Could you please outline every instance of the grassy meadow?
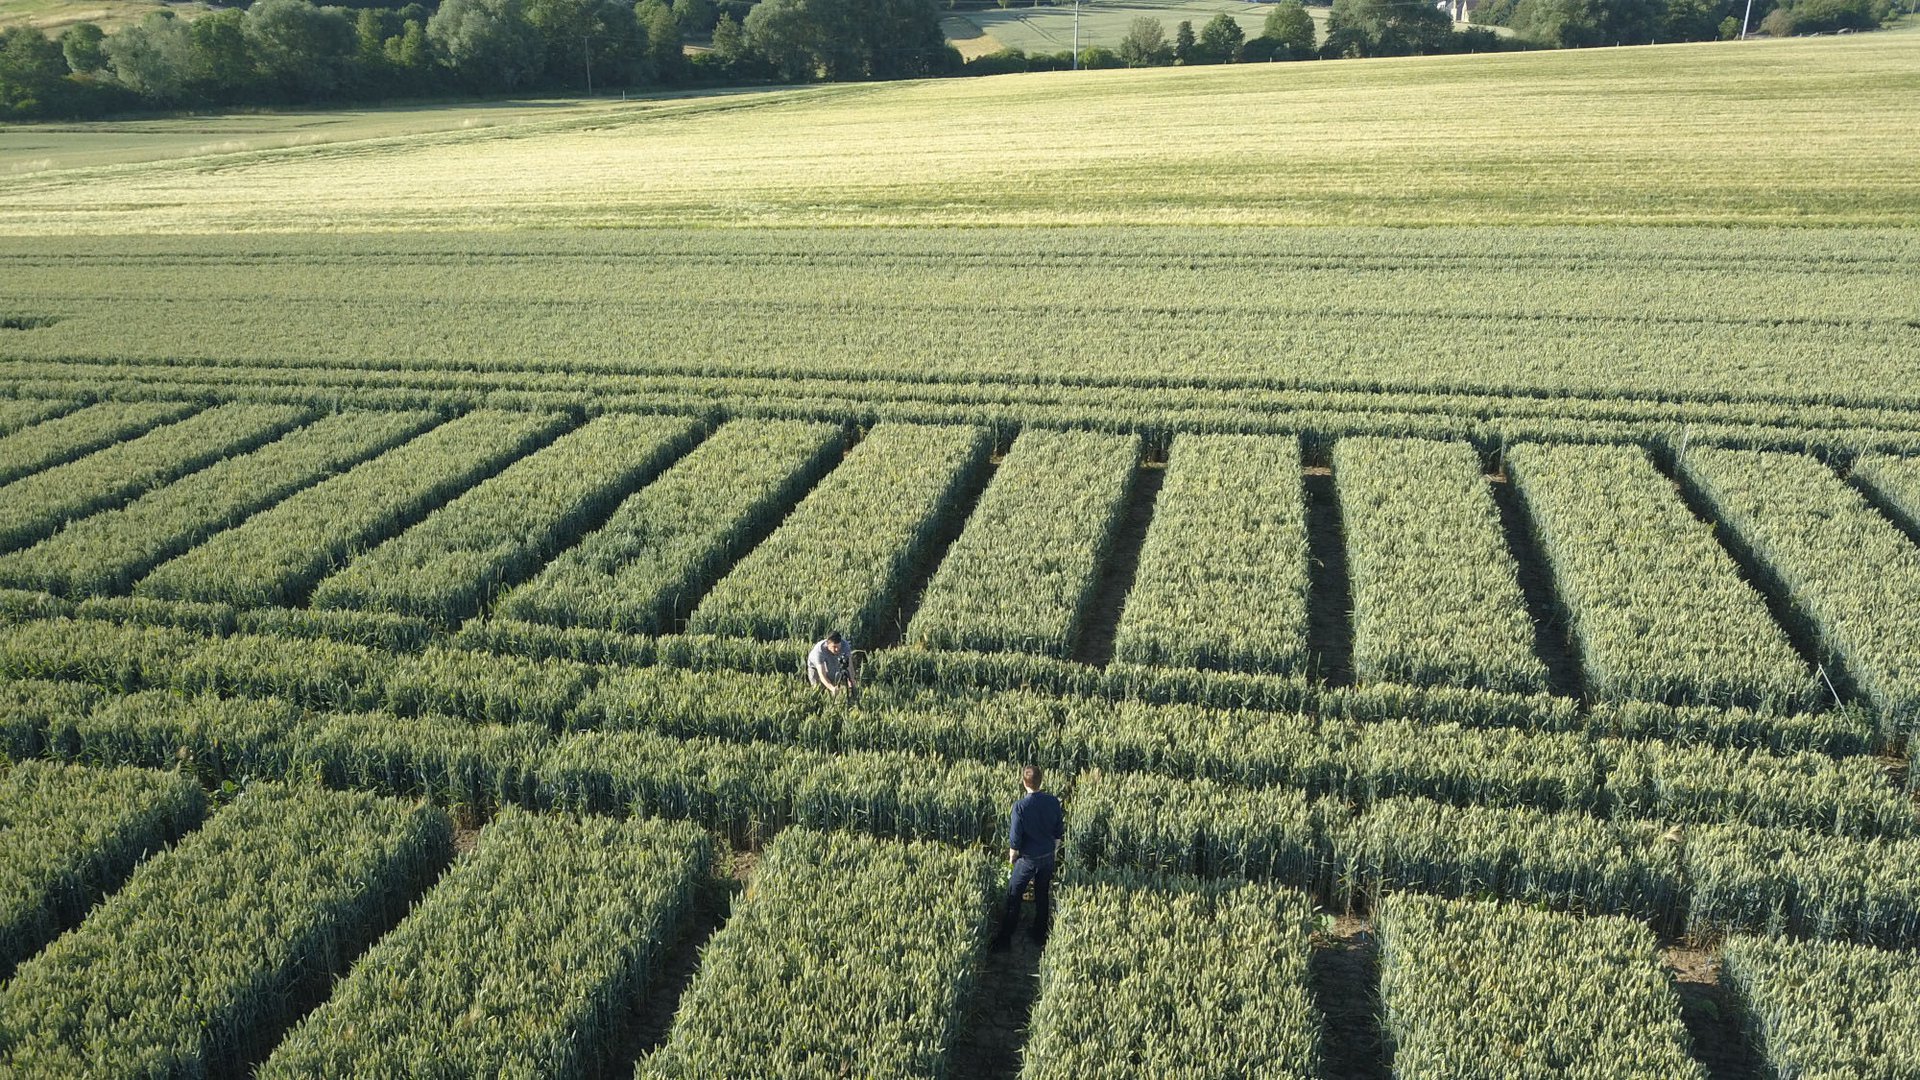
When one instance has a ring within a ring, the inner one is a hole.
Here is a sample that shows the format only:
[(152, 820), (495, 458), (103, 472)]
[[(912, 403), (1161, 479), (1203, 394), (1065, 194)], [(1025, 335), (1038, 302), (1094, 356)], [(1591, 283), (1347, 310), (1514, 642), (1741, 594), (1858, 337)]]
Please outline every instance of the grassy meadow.
[[(950, 41), (967, 56), (983, 55), (1004, 48), (1019, 48), (1031, 54), (1065, 52), (1074, 46), (1074, 9), (1071, 3), (1035, 4), (1014, 2), (1003, 8), (955, 12), (942, 22)], [(1116, 49), (1135, 17), (1151, 17), (1163, 23), (1171, 40), (1174, 27), (1182, 20), (1192, 21), (1196, 32), (1214, 15), (1224, 13), (1234, 18), (1249, 38), (1260, 34), (1272, 5), (1241, 0), (1127, 0), (1082, 4), (1078, 27), (1081, 47), (1100, 46)], [(1329, 7), (1308, 8), (1320, 33), (1324, 35)]]
[[(1913, 225), (1920, 219), (1920, 142), (1904, 136), (1920, 117), (1920, 33), (1899, 31), (1840, 38), (1225, 68), (1050, 73), (982, 79), (826, 86), (745, 94), (561, 107), (486, 127), (396, 135), (392, 113), (366, 113), (366, 137), (335, 129), (318, 145), (220, 149), (155, 162), (139, 123), (99, 130), (17, 127), (0, 150), (0, 234), (505, 229), (565, 227), (803, 225)], [(128, 161), (109, 165), (116, 140), (125, 140)]]
[(190, 19), (219, 8), (196, 0), (48, 0), (7, 0), (0, 8), (0, 29), (20, 24), (55, 32), (79, 22), (93, 22), (109, 30), (137, 22), (151, 11), (170, 10), (177, 18)]

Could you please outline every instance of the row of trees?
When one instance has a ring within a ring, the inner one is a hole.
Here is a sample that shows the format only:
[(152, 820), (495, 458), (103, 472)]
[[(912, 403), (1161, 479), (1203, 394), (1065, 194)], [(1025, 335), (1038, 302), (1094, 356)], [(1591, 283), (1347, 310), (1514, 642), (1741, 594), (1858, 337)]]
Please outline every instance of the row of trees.
[[(1738, 36), (1748, 15), (1746, 0), (1485, 0), (1470, 16), (1475, 24), (1509, 27), (1522, 38), (1539, 45), (1562, 48), (1728, 39)], [(1755, 0), (1751, 16), (1760, 32), (1774, 36), (1877, 28), (1898, 12), (1895, 0)]]
[[(1181, 21), (1170, 38), (1163, 23), (1150, 17), (1135, 18), (1116, 50), (1097, 46), (1081, 50), (1080, 66), (1093, 68), (1234, 63), (1491, 51), (1511, 46), (1487, 29), (1475, 28), (1456, 32), (1449, 14), (1425, 0), (1333, 0), (1324, 41), (1319, 39), (1314, 20), (1297, 0), (1283, 0), (1270, 6), (1260, 34), (1249, 39), (1231, 15), (1217, 14), (1196, 33), (1191, 22)], [(966, 64), (969, 72), (996, 73), (1007, 71), (1050, 70), (1072, 66), (1072, 53), (1028, 55), (1015, 48), (979, 58)]]
[[(0, 117), (86, 116), (133, 109), (363, 101), (402, 97), (480, 95), (705, 83), (893, 78), (956, 72), (961, 58), (943, 39), (935, 0), (759, 0), (602, 0), (445, 0), (432, 12), (417, 3), (399, 8), (319, 7), (307, 0), (261, 0), (185, 21), (163, 10), (110, 35), (89, 22), (73, 26), (57, 41), (25, 26), (0, 32)], [(713, 49), (687, 56), (682, 42), (711, 35)]]

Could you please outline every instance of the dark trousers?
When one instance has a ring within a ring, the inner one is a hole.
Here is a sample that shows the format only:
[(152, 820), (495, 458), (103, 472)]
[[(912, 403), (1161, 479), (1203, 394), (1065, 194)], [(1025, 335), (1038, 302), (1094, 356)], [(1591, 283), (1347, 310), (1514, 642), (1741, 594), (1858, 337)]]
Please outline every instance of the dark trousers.
[(1001, 941), (1010, 941), (1018, 923), (1022, 897), (1030, 883), (1033, 887), (1036, 911), (1035, 923), (1030, 933), (1035, 940), (1045, 938), (1050, 921), (1050, 895), (1056, 860), (1053, 855), (1037, 858), (1021, 856), (1014, 863), (1005, 904), (1003, 919), (998, 936)]

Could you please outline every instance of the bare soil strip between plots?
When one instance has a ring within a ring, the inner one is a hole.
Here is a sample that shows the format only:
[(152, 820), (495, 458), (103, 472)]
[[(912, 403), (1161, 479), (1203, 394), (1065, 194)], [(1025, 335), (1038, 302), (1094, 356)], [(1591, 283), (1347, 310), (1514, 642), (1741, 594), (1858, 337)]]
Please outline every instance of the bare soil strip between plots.
[(1382, 1032), (1379, 993), (1378, 946), (1369, 923), (1349, 915), (1336, 920), (1331, 928), (1315, 936), (1309, 959), (1310, 993), (1322, 1019), (1321, 1049), (1323, 1066), (1320, 1075), (1341, 1080), (1389, 1080), (1392, 1076), (1388, 1049)]
[(1353, 684), (1352, 596), (1344, 530), (1333, 477), (1326, 448), (1309, 447), (1304, 479), (1309, 557), (1308, 620), (1307, 633), (1313, 674), (1330, 686), (1345, 686)]
[[(1020, 1073), (1030, 1017), (1037, 995), (1041, 947), (1032, 942), (1026, 932), (1033, 918), (1032, 904), (1024, 904), (1021, 928), (1005, 953), (984, 953), (963, 1024), (951, 1053), (949, 1075), (954, 1080), (1014, 1080)], [(995, 911), (989, 918), (989, 933), (998, 928), (999, 893), (994, 893)]]
[(643, 994), (618, 1023), (600, 1076), (628, 1080), (634, 1076), (641, 1061), (666, 1042), (682, 998), (698, 972), (702, 952), (708, 942), (730, 919), (732, 905), (750, 881), (757, 862), (757, 854), (721, 848), (714, 876), (698, 901), (679, 940), (667, 952)]
[(1126, 600), (1136, 579), (1141, 553), (1165, 476), (1165, 461), (1143, 463), (1136, 471), (1128, 497), (1128, 507), (1113, 536), (1092, 597), (1085, 610), (1073, 656), (1077, 662), (1103, 668), (1113, 659), (1118, 629)]
[(1517, 492), (1504, 472), (1492, 472), (1487, 478), (1497, 508), (1508, 551), (1517, 564), (1519, 585), (1534, 629), (1534, 651), (1546, 667), (1550, 692), (1581, 701), (1584, 691), (1580, 658), (1555, 589), (1550, 566), (1539, 548)]
[(899, 591), (899, 601), (894, 619), (881, 619), (871, 641), (855, 643), (871, 653), (903, 644), (908, 629), (924, 598), (926, 589), (938, 567), (960, 535), (989, 484), (998, 471), (1003, 455), (996, 451), (975, 473), (957, 493), (952, 504), (942, 509), (944, 518), (938, 531), (928, 543), (926, 557), (907, 577)]
[(1782, 628), (1792, 648), (1801, 657), (1809, 674), (1824, 670), (1826, 681), (1821, 683), (1820, 694), (1829, 704), (1836, 695), (1843, 704), (1862, 700), (1855, 684), (1837, 656), (1824, 656), (1816, 635), (1815, 622), (1797, 602), (1773, 569), (1743, 542), (1734, 530), (1718, 519), (1710, 502), (1683, 474), (1671, 456), (1655, 452), (1653, 458), (1660, 472), (1674, 484), (1688, 510), (1700, 521), (1710, 527), (1711, 534), (1734, 563), (1740, 578), (1758, 593), (1774, 622)]
[(1683, 944), (1664, 949), (1661, 958), (1676, 980), (1675, 986), (1680, 1002), (1682, 1019), (1691, 1037), (1692, 1056), (1704, 1066), (1711, 1080), (1759, 1080), (1764, 1075), (1746, 1038), (1745, 1017), (1738, 998), (1719, 982), (1719, 959), (1716, 951), (1689, 947)]

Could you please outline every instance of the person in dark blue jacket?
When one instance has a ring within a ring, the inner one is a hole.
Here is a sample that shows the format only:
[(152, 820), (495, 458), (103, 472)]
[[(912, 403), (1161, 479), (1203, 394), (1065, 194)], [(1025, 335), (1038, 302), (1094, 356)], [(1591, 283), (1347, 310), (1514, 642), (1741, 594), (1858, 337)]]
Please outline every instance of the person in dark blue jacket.
[(1042, 771), (1037, 765), (1026, 765), (1021, 772), (1025, 794), (1012, 808), (1009, 832), (1009, 860), (1012, 870), (1002, 923), (992, 945), (993, 951), (1002, 951), (1009, 947), (1018, 922), (1022, 897), (1030, 883), (1034, 889), (1036, 916), (1030, 935), (1035, 944), (1044, 944), (1050, 921), (1050, 894), (1059, 846), (1064, 836), (1064, 816), (1061, 804), (1055, 796), (1042, 790)]

